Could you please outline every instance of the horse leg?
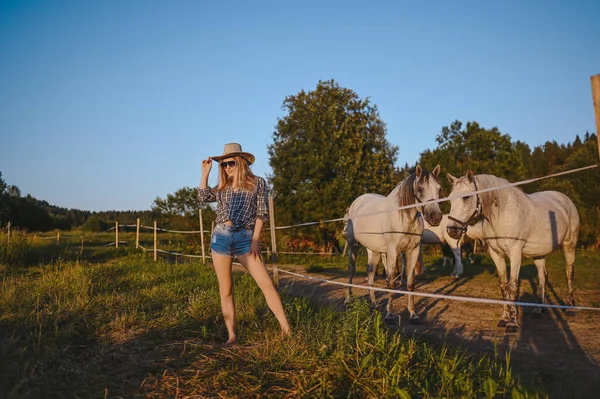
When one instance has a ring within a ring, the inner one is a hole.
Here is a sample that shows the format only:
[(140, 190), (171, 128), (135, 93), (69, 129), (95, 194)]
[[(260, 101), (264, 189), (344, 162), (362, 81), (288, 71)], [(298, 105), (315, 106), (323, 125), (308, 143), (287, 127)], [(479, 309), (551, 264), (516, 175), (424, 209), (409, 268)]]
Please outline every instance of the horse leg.
[(400, 284), (402, 287), (405, 283), (406, 262), (406, 257), (404, 253), (400, 253), (397, 258), (397, 264), (399, 260), (401, 265), (400, 269), (399, 271), (397, 266), (397, 272), (399, 276)]
[[(387, 285), (387, 289), (395, 289), (395, 280), (396, 264), (398, 255), (395, 249), (391, 250), (391, 252), (388, 248), (387, 256), (386, 269), (387, 279), (386, 277)], [(386, 315), (384, 319), (385, 322), (389, 322), (395, 319), (394, 315), (392, 312), (392, 306), (393, 294), (391, 291), (388, 295), (388, 302), (386, 308)]]
[[(507, 301), (508, 297), (508, 283), (506, 262), (503, 256), (489, 248), (489, 254), (493, 261), (496, 266), (499, 280), (499, 284), (501, 292), (502, 299)], [(506, 327), (510, 320), (510, 314), (508, 305), (503, 305), (503, 314), (496, 327)]]
[[(415, 268), (418, 256), (419, 255), (418, 248), (416, 248), (407, 253), (407, 267), (408, 265), (407, 274), (407, 290), (411, 292), (414, 291), (415, 283)], [(414, 302), (414, 296), (409, 294), (407, 302), (407, 309), (409, 313), (409, 322), (412, 324), (421, 324), (421, 322), (418, 315), (415, 311)]]
[[(546, 296), (547, 272), (545, 265), (545, 257), (540, 257), (538, 258), (534, 258), (534, 263), (537, 269), (538, 277), (538, 300), (540, 304), (544, 304)], [(532, 311), (532, 317), (537, 318), (542, 316), (543, 311), (542, 307), (535, 307)]]
[[(522, 259), (522, 247), (516, 247), (518, 248), (513, 248), (509, 256), (510, 260), (510, 271), (509, 294), (509, 301), (518, 301), (519, 295), (519, 276)], [(516, 305), (509, 305), (511, 316), (510, 322), (506, 325), (506, 332), (516, 332), (519, 330), (518, 309)]]
[[(382, 277), (386, 278), (386, 275), (385, 266), (387, 262), (387, 256), (385, 253), (381, 253), (381, 261), (383, 265), (382, 272)], [(375, 274), (376, 276), (377, 274), (377, 268)]]
[(463, 272), (463, 266), (461, 256), (461, 252), (459, 247), (455, 248), (451, 247), (451, 250), (454, 256), (454, 270), (452, 274), (452, 276), (456, 278), (460, 278), (462, 276)]
[[(353, 241), (349, 246), (349, 264), (348, 268), (349, 272), (349, 279), (348, 283), (352, 285), (352, 283), (356, 268), (356, 262), (357, 254), (359, 249), (359, 245)], [(347, 290), (346, 299), (345, 301), (348, 302), (350, 301), (352, 294), (352, 290), (350, 285)]]
[[(368, 275), (367, 278), (368, 284), (371, 288), (373, 286), (376, 268), (379, 262), (381, 257), (381, 253), (367, 249), (368, 259), (367, 271)], [(369, 290), (370, 297), (373, 308), (377, 308), (377, 304), (374, 290)]]
[[(575, 302), (573, 288), (574, 269), (575, 253), (575, 245), (567, 245), (563, 242), (563, 249), (566, 262), (566, 269), (565, 271), (567, 282), (569, 299), (568, 297), (568, 306), (575, 306)], [(564, 312), (568, 315), (574, 315), (575, 311), (571, 309), (568, 309)]]
[(424, 270), (423, 253), (423, 248), (421, 242), (419, 245), (419, 254), (417, 262), (415, 268), (415, 273), (416, 275), (420, 275), (422, 274)]

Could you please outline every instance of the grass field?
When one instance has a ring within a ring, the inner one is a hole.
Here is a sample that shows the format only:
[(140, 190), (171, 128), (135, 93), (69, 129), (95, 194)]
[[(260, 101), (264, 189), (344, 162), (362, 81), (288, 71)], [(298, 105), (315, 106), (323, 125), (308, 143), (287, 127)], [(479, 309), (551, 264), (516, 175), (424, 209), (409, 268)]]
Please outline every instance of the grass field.
[[(527, 379), (515, 373), (509, 358), (471, 353), (442, 344), (434, 345), (389, 330), (363, 300), (355, 300), (342, 312), (291, 294), (284, 287), (282, 298), (294, 332), (292, 338), (280, 338), (276, 321), (252, 279), (242, 273), (234, 274), (239, 345), (229, 349), (221, 345), (227, 335), (221, 315), (216, 279), (209, 264), (203, 266), (200, 260), (178, 263), (171, 259), (154, 262), (151, 254), (128, 248), (86, 247), (82, 253), (76, 243), (30, 245), (14, 236), (11, 249), (0, 247), (0, 332), (2, 339), (0, 350), (0, 391), (5, 398), (64, 397), (68, 398), (127, 397), (173, 398), (194, 395), (201, 397), (382, 397), (422, 398), (455, 397), (546, 397), (545, 381)], [(599, 255), (595, 253), (577, 267), (578, 290), (598, 290), (599, 273), (587, 270), (598, 265)], [(315, 257), (307, 261), (315, 268), (345, 271), (345, 258)], [(480, 256), (478, 269), (465, 267), (466, 273), (477, 273), (480, 278), (496, 278), (488, 259)], [(549, 260), (549, 274), (561, 273), (558, 258)], [(431, 279), (444, 272), (434, 262), (427, 274)]]

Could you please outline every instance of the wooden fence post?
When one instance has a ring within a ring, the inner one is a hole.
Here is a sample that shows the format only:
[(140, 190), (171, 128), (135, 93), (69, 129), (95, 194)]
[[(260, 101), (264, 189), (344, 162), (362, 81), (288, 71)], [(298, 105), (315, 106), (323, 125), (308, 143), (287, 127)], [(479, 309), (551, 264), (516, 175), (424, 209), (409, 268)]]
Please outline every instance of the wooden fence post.
[(119, 240), (119, 225), (117, 220), (115, 223), (115, 248), (119, 249), (118, 248)]
[(269, 213), (271, 236), (272, 257), (273, 269), (273, 278), (277, 288), (279, 282), (278, 277), (277, 254), (275, 227), (274, 208), (272, 195), (268, 196), (269, 209)]
[(598, 149), (599, 161), (600, 159), (600, 73), (591, 77), (591, 81), (593, 102), (595, 115), (596, 129), (596, 134), (598, 142)]
[(200, 228), (201, 242), (202, 260), (204, 266), (205, 264), (205, 254), (204, 235), (203, 225), (202, 214), (202, 209), (199, 209), (199, 216)]
[(157, 223), (158, 222), (154, 221), (154, 261), (158, 260), (157, 259)]
[(56, 244), (59, 245), (60, 235), (60, 231), (57, 231)]
[(136, 229), (136, 249), (140, 248), (139, 247), (139, 238), (140, 224), (140, 220), (141, 219), (137, 218)]
[(11, 227), (11, 223), (12, 222), (8, 221), (7, 226), (7, 247), (10, 247), (10, 243)]

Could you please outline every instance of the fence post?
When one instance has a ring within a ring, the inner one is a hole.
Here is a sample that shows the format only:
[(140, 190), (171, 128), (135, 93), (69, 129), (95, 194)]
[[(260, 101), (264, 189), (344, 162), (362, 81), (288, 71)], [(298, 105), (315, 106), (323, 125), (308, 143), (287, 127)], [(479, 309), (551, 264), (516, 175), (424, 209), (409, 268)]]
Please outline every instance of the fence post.
[(57, 231), (56, 244), (59, 245), (60, 235), (60, 231)]
[(141, 219), (137, 218), (136, 235), (136, 249), (140, 248), (139, 247), (139, 238), (140, 224), (140, 220)]
[(600, 73), (591, 77), (591, 81), (593, 102), (595, 114), (596, 130), (596, 134), (598, 142), (598, 154), (600, 160)]
[(11, 223), (12, 222), (8, 221), (7, 226), (7, 247), (10, 247), (10, 243), (11, 227)]
[(279, 282), (278, 277), (277, 254), (275, 227), (274, 210), (273, 199), (272, 195), (268, 195), (269, 211), (270, 226), (271, 236), (272, 256), (273, 270), (273, 276), (276, 287)]
[(202, 209), (199, 209), (199, 216), (200, 228), (201, 242), (202, 260), (204, 266), (205, 264), (205, 254), (204, 235), (203, 225), (202, 214)]
[(36, 242), (37, 234), (35, 233), (34, 232), (33, 239), (33, 243), (35, 246)]
[(115, 248), (119, 249), (118, 248), (119, 240), (119, 225), (117, 220), (115, 223)]
[(157, 259), (157, 223), (158, 222), (154, 221), (154, 261), (158, 260)]
[(80, 256), (84, 255), (83, 254), (84, 246), (84, 237), (86, 236), (82, 235), (81, 247), (80, 252)]

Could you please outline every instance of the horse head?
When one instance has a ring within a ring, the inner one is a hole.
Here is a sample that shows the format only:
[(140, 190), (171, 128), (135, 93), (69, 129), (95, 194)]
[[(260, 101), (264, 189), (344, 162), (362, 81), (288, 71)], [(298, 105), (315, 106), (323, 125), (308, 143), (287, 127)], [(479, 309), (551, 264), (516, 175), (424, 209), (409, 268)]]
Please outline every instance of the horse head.
[(420, 211), (427, 222), (432, 226), (438, 226), (442, 219), (442, 213), (439, 206), (439, 203), (430, 201), (439, 199), (441, 192), (441, 186), (437, 178), (440, 171), (440, 167), (438, 164), (432, 172), (425, 171), (418, 164), (412, 182), (412, 188), (416, 202), (423, 204), (423, 205)]
[(480, 198), (478, 194), (472, 195), (467, 194), (478, 191), (477, 182), (471, 170), (468, 170), (467, 174), (463, 177), (457, 178), (448, 173), (446, 175), (449, 181), (452, 185), (452, 190), (449, 197), (457, 196), (458, 197), (450, 200), (451, 208), (448, 218), (447, 232), (451, 238), (457, 239), (460, 238), (462, 234), (466, 232), (467, 226), (475, 224), (479, 219), (482, 213), (482, 207)]

